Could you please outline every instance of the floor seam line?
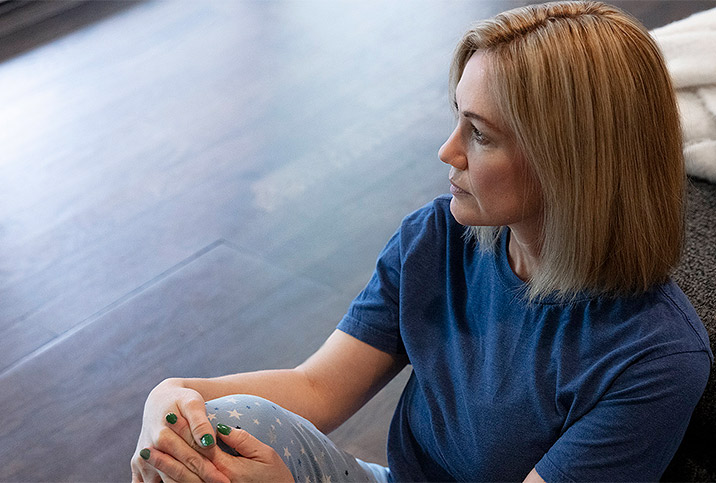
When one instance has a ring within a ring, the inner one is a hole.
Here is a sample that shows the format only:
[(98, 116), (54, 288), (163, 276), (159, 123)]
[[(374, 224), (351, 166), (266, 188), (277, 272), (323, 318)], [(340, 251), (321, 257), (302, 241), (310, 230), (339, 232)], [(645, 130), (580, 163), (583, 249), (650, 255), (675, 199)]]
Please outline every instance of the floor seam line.
[(239, 244), (223, 238), (221, 240), (226, 247), (240, 253), (247, 254), (247, 251), (253, 257), (265, 264), (280, 270), (294, 277), (314, 284), (324, 289), (340, 293), (340, 290), (322, 281), (315, 278), (299, 272), (297, 272), (283, 265), (277, 263), (273, 260), (267, 258), (262, 254), (243, 249)]
[(145, 291), (145, 290), (167, 278), (206, 254), (221, 246), (225, 246), (231, 248), (224, 239), (218, 239), (213, 242), (198, 250), (166, 270), (147, 281), (141, 284), (124, 295), (79, 322), (79, 323), (58, 335), (12, 363), (0, 372), (0, 378), (18, 368), (37, 356), (98, 320), (103, 316)]

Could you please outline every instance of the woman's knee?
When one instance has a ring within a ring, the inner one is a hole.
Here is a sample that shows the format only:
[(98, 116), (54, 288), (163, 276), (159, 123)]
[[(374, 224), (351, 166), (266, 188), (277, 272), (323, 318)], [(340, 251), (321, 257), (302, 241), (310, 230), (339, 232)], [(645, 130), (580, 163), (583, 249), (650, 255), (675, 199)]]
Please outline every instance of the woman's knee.
[[(277, 441), (276, 430), (276, 419), (280, 419), (277, 414), (279, 410), (279, 406), (263, 398), (251, 395), (237, 394), (206, 401), (205, 405), (208, 418), (215, 430), (218, 424), (223, 424), (232, 428), (245, 430), (264, 443), (270, 445)], [(219, 444), (223, 451), (236, 455), (235, 451), (223, 444)]]
[[(297, 480), (304, 481), (307, 477), (312, 481), (320, 481), (328, 476), (335, 480), (365, 481), (373, 479), (371, 473), (363, 468), (356, 459), (338, 448), (310, 422), (300, 416), (285, 409), (273, 402), (257, 396), (241, 394), (222, 397), (205, 402), (207, 415), (214, 428), (220, 423), (231, 427), (245, 430), (265, 444), (271, 446), (281, 457)], [(219, 438), (219, 447), (230, 454), (238, 454), (227, 446)]]
[(252, 432), (251, 430), (274, 423), (277, 415), (284, 410), (271, 401), (253, 395), (237, 394), (210, 400), (205, 403), (208, 419), (215, 428), (220, 423), (235, 428)]

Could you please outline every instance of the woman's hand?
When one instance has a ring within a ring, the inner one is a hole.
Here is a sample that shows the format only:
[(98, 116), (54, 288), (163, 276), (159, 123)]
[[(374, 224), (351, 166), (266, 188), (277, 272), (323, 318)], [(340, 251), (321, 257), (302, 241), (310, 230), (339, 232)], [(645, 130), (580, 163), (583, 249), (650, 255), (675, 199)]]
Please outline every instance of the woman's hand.
[(162, 480), (168, 483), (172, 478), (164, 471), (169, 471), (173, 475), (178, 475), (176, 481), (201, 481), (226, 483), (229, 479), (221, 473), (207, 457), (210, 453), (223, 451), (216, 448), (213, 429), (207, 417), (203, 398), (198, 392), (184, 387), (179, 379), (167, 379), (155, 387), (149, 395), (145, 404), (142, 428), (137, 446), (131, 462), (133, 483), (157, 483)]
[(217, 428), (221, 440), (236, 451), (241, 456), (233, 456), (216, 448), (209, 457), (217, 468), (225, 475), (229, 477), (231, 482), (294, 482), (292, 473), (274, 449), (260, 441), (244, 430), (233, 429), (220, 423)]
[(227, 445), (235, 450), (241, 456), (233, 456), (223, 451), (215, 445), (203, 453), (220, 473), (220, 478), (215, 480), (199, 471), (195, 473), (187, 472), (186, 466), (180, 463), (176, 458), (154, 448), (147, 448), (142, 450), (143, 454), (142, 458), (147, 457), (146, 464), (155, 468), (161, 476), (164, 483), (179, 482), (188, 482), (215, 481), (223, 483), (252, 482), (293, 482), (293, 476), (278, 454), (271, 447), (264, 444), (244, 430), (234, 430), (220, 423), (218, 426), (219, 436)]

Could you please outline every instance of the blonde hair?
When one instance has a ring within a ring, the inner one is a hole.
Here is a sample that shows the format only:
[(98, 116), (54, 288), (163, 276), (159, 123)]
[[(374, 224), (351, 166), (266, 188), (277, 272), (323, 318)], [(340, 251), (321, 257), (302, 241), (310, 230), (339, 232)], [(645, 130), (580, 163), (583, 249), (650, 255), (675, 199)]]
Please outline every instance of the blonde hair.
[[(684, 227), (684, 168), (679, 117), (672, 84), (659, 49), (642, 24), (614, 6), (591, 2), (556, 2), (518, 8), (477, 23), (463, 37), (454, 54), (450, 80), (452, 98), (467, 61), (478, 49), (488, 54), (493, 81), (490, 87), (507, 126), (511, 129), (541, 189), (544, 207), (540, 264), (528, 282), (530, 300), (553, 294), (565, 300), (585, 291), (593, 295), (625, 295), (642, 293), (657, 283), (665, 282), (681, 255)], [(469, 227), (482, 250), (492, 250), (501, 227)]]

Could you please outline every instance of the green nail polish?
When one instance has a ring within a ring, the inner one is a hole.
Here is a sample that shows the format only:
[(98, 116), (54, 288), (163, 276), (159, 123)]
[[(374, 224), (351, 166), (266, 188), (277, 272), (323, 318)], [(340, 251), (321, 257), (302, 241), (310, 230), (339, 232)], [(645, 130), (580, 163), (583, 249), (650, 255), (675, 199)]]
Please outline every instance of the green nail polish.
[(217, 425), (217, 429), (220, 433), (224, 435), (228, 435), (231, 431), (231, 429), (230, 427), (220, 423), (218, 424)]
[(145, 448), (146, 449), (142, 449), (139, 454), (144, 460), (148, 460), (150, 456), (150, 450)]
[(210, 445), (214, 444), (214, 439), (212, 435), (210, 434), (204, 434), (206, 435), (202, 436), (201, 441), (202, 445), (205, 447), (212, 446)]
[(175, 424), (177, 421), (177, 415), (171, 412), (166, 415), (166, 420), (171, 424)]

